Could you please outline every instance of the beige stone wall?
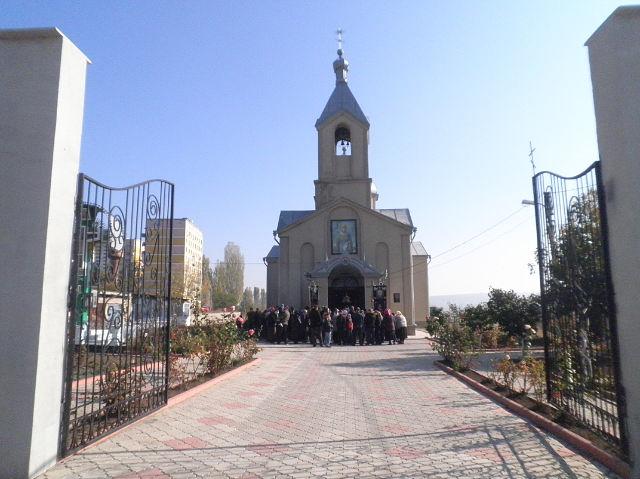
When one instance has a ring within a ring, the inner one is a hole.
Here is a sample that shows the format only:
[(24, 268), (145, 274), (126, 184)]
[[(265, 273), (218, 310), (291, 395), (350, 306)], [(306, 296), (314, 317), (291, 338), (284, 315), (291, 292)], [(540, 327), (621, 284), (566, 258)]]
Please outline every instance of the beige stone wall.
[[(331, 243), (330, 220), (355, 219), (357, 224), (358, 257), (363, 260), (377, 267), (379, 271), (389, 270), (388, 289), (388, 303), (390, 308), (403, 310), (408, 319), (413, 318), (413, 277), (411, 269), (410, 242), (410, 228), (388, 219), (374, 212), (343, 203), (320, 212), (301, 224), (280, 233), (280, 260), (278, 265), (279, 281), (279, 301), (299, 307), (306, 304), (307, 299), (303, 292), (306, 287), (305, 271), (299, 266), (307, 261), (303, 256), (303, 251), (311, 246), (314, 253), (314, 266), (334, 257), (331, 253)], [(327, 285), (326, 278), (320, 285), (320, 303), (327, 304)], [(376, 258), (376, 251), (380, 251), (382, 244), (388, 249), (382, 264), (375, 264), (382, 258)], [(371, 282), (365, 284), (365, 300), (369, 307), (371, 298)], [(400, 302), (393, 303), (393, 292), (400, 294)]]
[[(368, 128), (345, 113), (337, 116), (330, 121), (322, 125), (318, 132), (318, 179), (315, 183), (316, 188), (315, 193), (316, 209), (320, 209), (333, 200), (340, 197), (347, 198), (363, 206), (370, 207), (371, 203), (371, 181), (368, 168)], [(338, 127), (345, 127), (350, 130), (351, 138), (351, 155), (336, 155), (335, 132)]]

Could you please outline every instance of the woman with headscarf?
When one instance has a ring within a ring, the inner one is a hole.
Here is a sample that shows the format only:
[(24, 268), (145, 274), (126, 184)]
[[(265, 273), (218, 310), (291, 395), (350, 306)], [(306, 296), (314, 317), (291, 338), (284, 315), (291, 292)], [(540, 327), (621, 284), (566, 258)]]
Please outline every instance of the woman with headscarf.
[(394, 316), (389, 308), (384, 310), (383, 319), (383, 327), (385, 331), (385, 336), (388, 341), (389, 345), (394, 344), (396, 341)]
[(407, 318), (403, 315), (401, 311), (397, 311), (394, 317), (396, 332), (396, 336), (399, 344), (404, 344), (404, 342), (407, 337)]

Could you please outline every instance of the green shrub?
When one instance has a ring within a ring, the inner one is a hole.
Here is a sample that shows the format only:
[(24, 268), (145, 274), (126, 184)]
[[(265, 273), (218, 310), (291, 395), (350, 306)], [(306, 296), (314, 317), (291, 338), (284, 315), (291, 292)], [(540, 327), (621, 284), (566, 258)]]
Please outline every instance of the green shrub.
[(437, 352), (457, 370), (465, 370), (469, 368), (473, 360), (477, 355), (479, 351), (474, 335), (470, 328), (461, 322), (459, 323), (446, 323), (439, 327), (437, 338), (434, 347)]

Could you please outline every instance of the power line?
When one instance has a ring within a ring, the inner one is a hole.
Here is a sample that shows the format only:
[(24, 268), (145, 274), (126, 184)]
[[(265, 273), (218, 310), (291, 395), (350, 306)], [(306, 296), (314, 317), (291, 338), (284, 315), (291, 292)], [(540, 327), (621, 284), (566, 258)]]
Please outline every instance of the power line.
[(448, 264), (466, 256), (492, 243), (515, 230), (523, 224), (527, 222), (530, 218), (526, 218), (517, 224), (512, 228), (508, 230), (497, 236), (491, 240), (482, 244), (471, 250), (463, 254), (453, 258), (443, 263), (432, 265), (431, 269)]
[[(494, 224), (485, 229), (464, 241), (433, 256), (428, 260), (415, 263), (413, 265), (396, 270), (387, 272), (389, 276), (398, 274), (415, 267), (430, 262), (430, 260), (444, 255), (472, 241), (499, 226), (523, 210), (526, 206), (522, 206), (517, 209)], [(529, 219), (527, 218), (520, 222), (510, 229), (489, 241), (484, 243), (473, 249), (465, 253), (440, 264), (432, 265), (431, 268), (442, 266), (457, 260), (470, 254), (481, 248), (490, 244), (509, 233), (513, 231), (526, 222)], [(243, 265), (260, 265), (264, 266), (264, 262), (244, 262)], [(298, 265), (303, 263), (295, 262), (289, 262), (290, 265)], [(222, 265), (227, 264), (223, 260), (215, 263)], [(211, 264), (212, 268), (215, 265)]]
[(432, 260), (446, 254), (462, 246), (479, 237), (503, 223), (521, 211), (526, 207), (522, 206), (516, 210), (496, 223), (477, 234), (466, 240), (436, 255), (432, 256)]

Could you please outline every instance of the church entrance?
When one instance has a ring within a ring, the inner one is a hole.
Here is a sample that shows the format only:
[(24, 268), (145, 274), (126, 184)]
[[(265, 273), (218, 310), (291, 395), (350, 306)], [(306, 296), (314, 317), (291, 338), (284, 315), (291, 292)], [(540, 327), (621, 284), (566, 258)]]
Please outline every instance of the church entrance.
[(331, 273), (329, 277), (328, 300), (328, 306), (331, 308), (340, 308), (352, 306), (357, 307), (364, 308), (365, 304), (364, 278), (358, 270), (350, 266), (337, 266)]

